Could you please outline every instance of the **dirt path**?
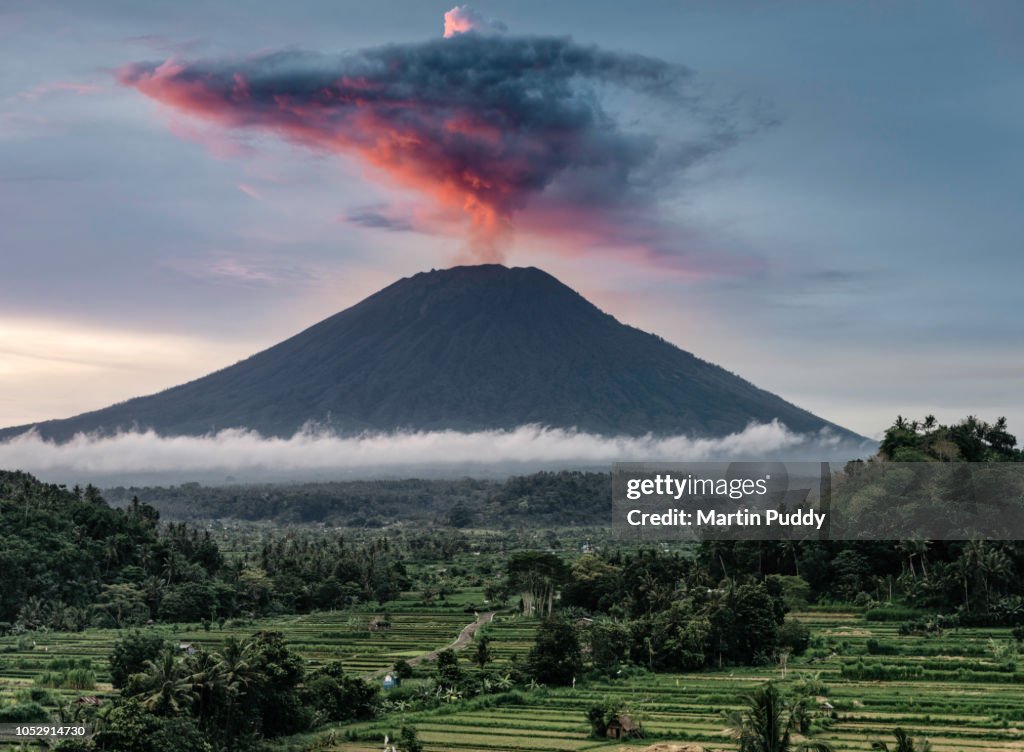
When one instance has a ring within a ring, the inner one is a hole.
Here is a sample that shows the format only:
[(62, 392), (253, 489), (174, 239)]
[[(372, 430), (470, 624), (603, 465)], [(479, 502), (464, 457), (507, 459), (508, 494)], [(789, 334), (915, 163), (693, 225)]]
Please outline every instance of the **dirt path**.
[(472, 640), (476, 632), (484, 625), (493, 621), (496, 612), (488, 612), (479, 615), (475, 621), (465, 626), (460, 633), (456, 640), (443, 648), (429, 652), (408, 660), (409, 664), (414, 666), (423, 661), (435, 660), (440, 652), (447, 649), (458, 651), (466, 647)]
[[(455, 640), (447, 646), (407, 659), (408, 665), (415, 666), (422, 662), (435, 660), (440, 652), (448, 649), (459, 651), (466, 647), (472, 640), (477, 631), (483, 626), (493, 621), (496, 612), (492, 611), (478, 615), (476, 620), (465, 626)], [(383, 669), (375, 673), (375, 676), (382, 676), (390, 671), (390, 669)]]

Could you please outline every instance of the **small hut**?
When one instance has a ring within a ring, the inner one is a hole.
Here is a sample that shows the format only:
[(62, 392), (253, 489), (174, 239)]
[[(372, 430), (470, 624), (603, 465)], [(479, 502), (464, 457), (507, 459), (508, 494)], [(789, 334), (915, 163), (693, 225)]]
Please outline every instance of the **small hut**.
[(391, 673), (385, 675), (383, 682), (383, 690), (388, 691), (396, 688), (401, 685), (401, 679)]
[(609, 739), (620, 740), (632, 738), (642, 738), (643, 734), (642, 728), (640, 724), (626, 714), (620, 714), (607, 723), (606, 737)]
[(391, 629), (391, 622), (387, 616), (375, 616), (369, 621), (368, 628), (370, 632), (387, 631)]

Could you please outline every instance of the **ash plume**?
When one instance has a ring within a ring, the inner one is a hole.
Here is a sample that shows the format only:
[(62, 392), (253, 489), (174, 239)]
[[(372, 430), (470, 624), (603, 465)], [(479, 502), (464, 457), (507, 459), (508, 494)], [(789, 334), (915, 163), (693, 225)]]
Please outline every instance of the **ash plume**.
[[(743, 129), (731, 115), (715, 112), (692, 91), (690, 70), (652, 57), (604, 50), (565, 38), (476, 33), (472, 16), (461, 7), (452, 10), (452, 36), (420, 43), (388, 45), (339, 55), (284, 50), (237, 60), (170, 61), (129, 65), (119, 72), (120, 82), (169, 107), (227, 128), (265, 132), (323, 153), (355, 156), (403, 188), (412, 189), (432, 199), (437, 206), (466, 218), (472, 255), (478, 261), (499, 261), (509, 234), (526, 209), (535, 210), (537, 232), (578, 234), (582, 216), (600, 223), (600, 236), (648, 246), (657, 231), (653, 208), (659, 197), (689, 167), (734, 143)], [(671, 119), (647, 117), (656, 107), (669, 108)]]

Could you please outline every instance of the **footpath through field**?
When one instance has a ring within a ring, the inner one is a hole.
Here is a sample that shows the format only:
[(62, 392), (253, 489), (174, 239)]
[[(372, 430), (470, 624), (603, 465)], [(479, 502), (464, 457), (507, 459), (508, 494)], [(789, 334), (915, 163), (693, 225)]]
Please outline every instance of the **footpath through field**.
[[(496, 612), (492, 611), (477, 615), (476, 620), (465, 626), (454, 641), (445, 647), (436, 649), (411, 658), (407, 661), (409, 665), (415, 666), (424, 661), (435, 661), (441, 651), (448, 649), (459, 651), (466, 647), (472, 640), (477, 631), (483, 626), (493, 621)], [(375, 672), (374, 676), (380, 676), (389, 672), (391, 668), (385, 668)]]

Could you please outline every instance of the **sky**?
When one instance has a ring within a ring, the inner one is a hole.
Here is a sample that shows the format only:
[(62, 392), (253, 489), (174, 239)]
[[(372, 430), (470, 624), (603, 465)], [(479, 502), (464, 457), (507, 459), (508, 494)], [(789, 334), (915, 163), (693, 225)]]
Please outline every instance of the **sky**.
[(1021, 315), (1024, 139), (1024, 6), (1011, 2), (866, 3), (493, 0), (462, 8), (431, 0), (135, 3), (128, 0), (7, 0), (0, 8), (0, 427), (67, 416), (174, 385), (238, 361), (418, 270), (485, 261), (544, 268), (622, 321), (650, 331), (854, 432), (877, 437), (897, 414), (951, 421), (972, 413), (991, 420), (1002, 414), (1024, 435), (1024, 320)]

